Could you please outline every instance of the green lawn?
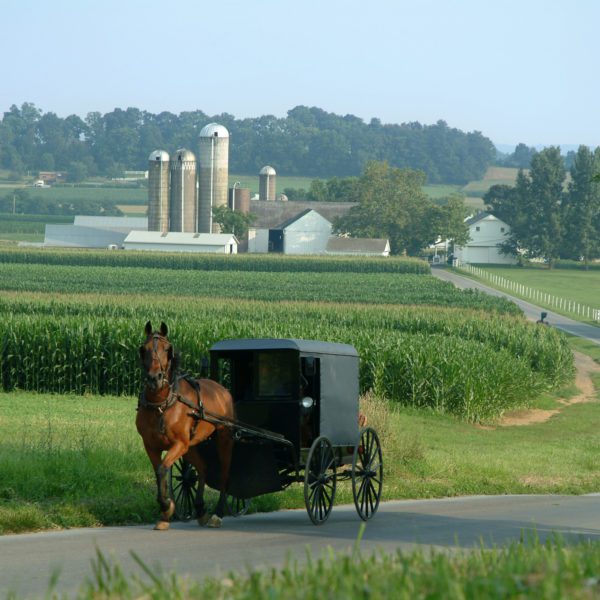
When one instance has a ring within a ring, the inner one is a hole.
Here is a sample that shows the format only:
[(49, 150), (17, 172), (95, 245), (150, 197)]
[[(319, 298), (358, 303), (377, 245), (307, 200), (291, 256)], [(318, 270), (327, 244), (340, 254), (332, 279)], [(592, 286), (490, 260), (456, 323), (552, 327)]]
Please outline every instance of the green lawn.
[[(561, 297), (567, 300), (600, 309), (600, 270), (552, 269), (532, 267), (500, 267), (481, 265), (482, 269), (487, 272), (524, 285), (528, 287), (557, 297)], [(558, 312), (574, 316), (572, 313), (558, 309), (554, 306), (540, 303)], [(481, 280), (488, 284), (489, 280), (485, 278)], [(537, 300), (526, 298), (537, 304)]]

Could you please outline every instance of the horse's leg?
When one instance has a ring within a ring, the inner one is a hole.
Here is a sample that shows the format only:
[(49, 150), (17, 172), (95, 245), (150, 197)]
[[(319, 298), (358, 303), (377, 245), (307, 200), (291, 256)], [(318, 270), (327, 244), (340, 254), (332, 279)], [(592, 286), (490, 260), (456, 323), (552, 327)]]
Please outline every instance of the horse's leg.
[[(146, 452), (152, 465), (156, 477), (157, 493), (157, 501), (159, 505), (161, 513), (161, 520), (156, 524), (155, 529), (160, 530), (168, 529), (169, 525), (169, 519), (172, 515), (174, 510), (174, 503), (171, 507), (170, 499), (168, 498), (167, 481), (162, 465), (162, 451), (148, 446), (144, 444)], [(168, 468), (166, 472), (168, 475)]]
[(196, 447), (192, 447), (185, 456), (185, 458), (196, 470), (198, 479), (198, 483), (195, 501), (196, 512), (198, 524), (202, 526), (206, 525), (209, 519), (209, 515), (204, 502), (204, 495), (206, 476), (206, 471), (207, 467), (205, 458), (202, 454), (200, 449)]
[(158, 495), (158, 500), (161, 511), (161, 517), (154, 529), (163, 531), (169, 529), (170, 525), (170, 520), (175, 510), (175, 504), (169, 494), (168, 485), (168, 478), (169, 470), (176, 461), (187, 452), (188, 446), (180, 441), (176, 441), (167, 452), (162, 460), (155, 469), (157, 481)]
[(216, 439), (220, 470), (220, 493), (215, 513), (211, 518), (207, 524), (210, 527), (220, 527), (225, 511), (227, 490), (233, 450), (234, 441), (231, 432), (228, 428), (223, 428), (217, 432)]

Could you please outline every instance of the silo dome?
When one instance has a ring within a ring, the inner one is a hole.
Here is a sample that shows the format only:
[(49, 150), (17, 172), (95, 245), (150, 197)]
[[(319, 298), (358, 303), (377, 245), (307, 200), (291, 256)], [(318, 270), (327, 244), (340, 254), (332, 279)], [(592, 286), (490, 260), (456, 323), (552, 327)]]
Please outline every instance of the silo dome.
[(211, 123), (202, 128), (200, 132), (199, 137), (203, 138), (210, 137), (228, 138), (229, 134), (228, 130), (223, 126), (217, 123)]
[(169, 155), (166, 151), (160, 150), (154, 150), (150, 155), (148, 159), (149, 161), (168, 162), (169, 160)]
[(260, 170), (259, 175), (270, 175), (268, 176), (276, 175), (276, 172), (274, 168), (268, 165), (266, 165)]
[(195, 161), (196, 157), (194, 153), (184, 148), (181, 148), (175, 151), (174, 160), (182, 162), (191, 161)]

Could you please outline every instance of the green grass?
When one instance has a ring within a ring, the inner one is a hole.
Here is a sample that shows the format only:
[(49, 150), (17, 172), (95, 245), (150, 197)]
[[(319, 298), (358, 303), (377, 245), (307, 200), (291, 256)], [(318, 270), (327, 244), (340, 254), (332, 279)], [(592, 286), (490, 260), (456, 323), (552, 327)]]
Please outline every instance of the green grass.
[[(528, 287), (574, 303), (579, 303), (600, 310), (600, 270), (592, 269), (588, 271), (577, 269), (553, 269), (534, 267), (498, 267), (491, 265), (480, 265), (484, 272), (524, 285)], [(562, 309), (552, 303), (525, 295), (519, 294), (516, 290), (511, 290), (511, 294), (524, 298), (543, 307), (547, 307), (554, 311), (567, 315), (572, 318), (579, 318), (573, 312)], [(501, 289), (507, 289), (494, 284), (486, 277), (476, 277), (487, 285)], [(588, 320), (582, 316), (579, 320)], [(461, 274), (467, 272), (461, 270)]]
[(148, 200), (148, 193), (146, 188), (140, 187), (123, 188), (111, 187), (74, 187), (73, 186), (53, 186), (46, 189), (42, 188), (27, 187), (26, 189), (29, 195), (33, 198), (62, 201), (76, 204), (80, 200), (107, 201), (111, 203), (131, 205), (140, 204), (146, 204)]
[(257, 600), (268, 598), (287, 600), (354, 600), (372, 598), (462, 600), (466, 599), (497, 600), (508, 598), (531, 598), (537, 600), (582, 600), (598, 597), (598, 565), (600, 561), (600, 544), (596, 542), (567, 543), (557, 536), (543, 544), (532, 535), (505, 548), (486, 549), (482, 547), (472, 551), (450, 552), (438, 549), (401, 551), (389, 554), (380, 553), (361, 554), (358, 540), (352, 553), (324, 553), (318, 557), (308, 555), (304, 565), (290, 560), (282, 567), (243, 573), (230, 572), (220, 577), (208, 577), (198, 581), (159, 571), (145, 564), (133, 555), (145, 577), (135, 576), (132, 581), (118, 564), (99, 553), (92, 566), (94, 575), (76, 597), (84, 599), (111, 598), (151, 598)]
[(423, 186), (422, 191), (428, 196), (433, 199), (445, 198), (454, 194), (460, 194), (461, 190), (461, 186), (457, 185), (447, 184), (428, 184)]

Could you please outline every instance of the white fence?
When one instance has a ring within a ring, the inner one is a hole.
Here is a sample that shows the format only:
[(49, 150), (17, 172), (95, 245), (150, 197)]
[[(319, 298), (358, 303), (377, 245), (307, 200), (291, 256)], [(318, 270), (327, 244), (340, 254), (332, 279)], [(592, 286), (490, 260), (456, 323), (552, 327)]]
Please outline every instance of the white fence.
[(502, 288), (526, 299), (530, 300), (534, 303), (548, 309), (553, 309), (590, 321), (600, 322), (600, 309), (595, 308), (570, 300), (547, 293), (510, 280), (466, 263), (460, 263), (456, 262), (454, 266), (478, 277), (489, 281), (496, 287)]

